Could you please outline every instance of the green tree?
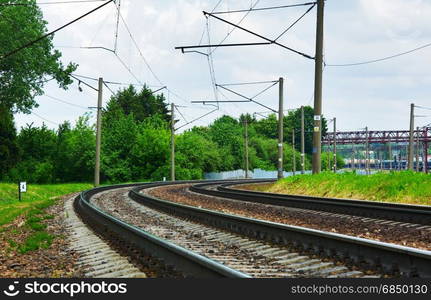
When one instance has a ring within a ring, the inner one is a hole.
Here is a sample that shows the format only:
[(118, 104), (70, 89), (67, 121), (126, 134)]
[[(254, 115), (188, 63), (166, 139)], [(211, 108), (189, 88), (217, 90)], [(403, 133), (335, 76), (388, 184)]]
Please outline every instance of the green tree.
[(67, 155), (62, 162), (63, 165), (68, 172), (60, 180), (63, 182), (91, 182), (94, 177), (95, 153), (95, 130), (94, 125), (89, 125), (89, 115), (87, 114), (80, 117), (77, 121), (75, 127), (68, 132), (65, 133), (65, 147)]
[(52, 159), (55, 152), (56, 138), (55, 132), (47, 128), (44, 123), (40, 128), (31, 126), (33, 125), (28, 123), (27, 127), (21, 129), (21, 131), (18, 136), (18, 143), (21, 154), (20, 160), (16, 166), (9, 171), (8, 179), (12, 181), (24, 180), (35, 183), (49, 183), (53, 181), (54, 175), (54, 166), (52, 162)]
[(131, 170), (134, 180), (146, 180), (150, 179), (157, 180), (162, 180), (164, 177), (169, 178), (170, 170), (169, 162), (170, 156), (170, 132), (167, 128), (167, 124), (163, 121), (159, 115), (154, 115), (138, 125), (138, 134), (131, 150), (130, 156)]
[[(73, 82), (68, 75), (75, 70), (77, 65), (70, 63), (65, 67), (60, 59), (62, 54), (57, 50), (54, 50), (52, 42), (53, 36), (48, 37), (6, 58), (2, 58), (2, 56), (43, 35), (48, 31), (46, 27), (47, 23), (43, 18), (42, 13), (35, 0), (27, 0), (24, 5), (0, 5), (0, 106), (15, 112), (20, 112), (29, 113), (32, 108), (37, 106), (35, 97), (43, 94), (43, 87), (46, 82), (52, 80), (56, 80), (61, 88), (65, 88)], [(9, 0), (7, 4), (23, 3), (23, 0)]]
[(115, 118), (118, 114), (133, 115), (136, 121), (141, 122), (146, 118), (158, 114), (166, 121), (170, 121), (170, 115), (165, 102), (166, 100), (163, 94), (159, 95), (154, 95), (152, 91), (145, 86), (138, 92), (131, 84), (130, 86), (119, 91), (119, 92), (112, 96), (108, 103), (106, 112), (104, 114), (106, 118), (111, 119)]
[[(285, 135), (285, 141), (291, 143), (292, 137), (292, 130), (295, 129), (295, 148), (300, 152), (301, 138), (301, 109), (297, 109), (292, 111), (289, 111), (288, 115), (284, 117)], [(312, 139), (313, 139), (314, 123), (314, 112), (313, 108), (309, 106), (304, 106), (304, 120), (305, 142), (305, 153), (311, 155), (312, 153), (313, 144)], [(325, 135), (327, 131), (327, 121), (323, 116), (322, 121), (322, 135)]]
[(15, 126), (13, 120), (13, 116), (10, 111), (0, 106), (0, 179), (2, 179), (11, 168), (15, 166), (18, 161), (19, 157), (19, 150), (17, 142), (17, 135)]
[[(223, 158), (217, 148), (217, 144), (192, 131), (188, 131), (178, 136), (176, 142), (176, 149), (177, 153), (176, 158), (177, 165), (180, 169), (178, 173), (186, 177), (178, 179), (198, 179), (203, 178), (203, 172), (214, 172), (219, 170), (222, 164)], [(189, 170), (189, 174), (186, 174), (185, 170)]]

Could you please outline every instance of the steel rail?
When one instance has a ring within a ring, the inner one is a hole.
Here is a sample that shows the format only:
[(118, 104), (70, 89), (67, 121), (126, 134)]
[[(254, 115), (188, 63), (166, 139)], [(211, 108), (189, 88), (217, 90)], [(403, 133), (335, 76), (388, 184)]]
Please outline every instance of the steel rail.
[(427, 251), (413, 248), (360, 238), (301, 227), (248, 218), (190, 206), (159, 199), (140, 192), (146, 188), (162, 186), (156, 183), (133, 188), (128, 195), (137, 202), (164, 212), (189, 219), (254, 238), (265, 240), (278, 244), (291, 245), (316, 254), (320, 256), (335, 257), (345, 260), (349, 260), (357, 264), (380, 268), (386, 272), (398, 272), (404, 276), (431, 278), (431, 251)]
[(431, 207), (428, 206), (369, 201), (365, 200), (357, 200), (337, 198), (327, 198), (311, 196), (280, 194), (241, 190), (230, 187), (238, 183), (232, 182), (218, 185), (216, 189), (208, 189), (209, 186), (214, 186), (214, 184), (206, 183), (196, 184), (189, 188), (191, 191), (207, 195), (257, 203), (281, 206), (316, 210), (328, 212), (341, 213), (351, 215), (369, 217), (389, 220), (409, 222), (427, 225), (431, 225)]
[[(139, 186), (142, 188), (153, 184), (140, 184), (130, 184), (100, 187), (83, 192), (75, 199), (75, 208), (86, 221), (99, 229), (112, 233), (123, 242), (131, 244), (135, 247), (153, 256), (163, 260), (165, 264), (174, 266), (181, 272), (192, 277), (207, 278), (218, 278), (222, 277), (237, 278), (248, 278), (248, 275), (225, 266), (222, 264), (169, 242), (140, 229), (140, 228), (126, 223), (101, 210), (90, 202), (90, 198), (95, 195), (101, 192), (115, 189)], [(159, 187), (167, 183), (158, 183)], [(176, 183), (184, 183), (180, 181)]]

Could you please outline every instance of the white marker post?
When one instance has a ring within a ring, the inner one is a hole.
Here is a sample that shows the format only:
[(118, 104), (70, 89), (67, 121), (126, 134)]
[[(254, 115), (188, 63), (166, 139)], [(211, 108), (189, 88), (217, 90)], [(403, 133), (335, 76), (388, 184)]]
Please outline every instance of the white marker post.
[(23, 193), (27, 192), (27, 187), (26, 182), (20, 182), (19, 185), (19, 201), (21, 201), (21, 193)]

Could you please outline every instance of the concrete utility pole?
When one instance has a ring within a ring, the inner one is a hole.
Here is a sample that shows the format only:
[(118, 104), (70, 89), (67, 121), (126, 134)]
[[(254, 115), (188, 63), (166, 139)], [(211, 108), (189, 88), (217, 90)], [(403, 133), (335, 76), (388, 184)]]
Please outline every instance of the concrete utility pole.
[(317, 0), (317, 15), (316, 38), (315, 65), (315, 80), (314, 103), (314, 120), (312, 160), (312, 170), (313, 174), (321, 173), (321, 134), (322, 126), (321, 122), (322, 114), (322, 90), (323, 56), (323, 49), (324, 27), (324, 0)]
[(355, 170), (355, 150), (353, 142), (352, 145), (352, 153), (351, 166), (352, 170)]
[(246, 120), (244, 121), (245, 131), (245, 177), (246, 179), (249, 178), (249, 163), (248, 138), (248, 121)]
[(301, 169), (301, 174), (304, 174), (305, 172), (305, 129), (304, 110), (304, 106), (301, 106)]
[(423, 143), (423, 171), (424, 173), (428, 173), (428, 144), (427, 139), (428, 131), (426, 127), (425, 127), (423, 131), (424, 140)]
[(101, 116), (102, 105), (103, 95), (103, 78), (99, 78), (98, 83), (98, 98), (97, 113), (96, 134), (96, 152), (95, 167), (94, 186), (96, 187), (100, 185), (100, 165), (101, 143), (101, 121), (102, 123)]
[(419, 127), (417, 127), (416, 130), (416, 172), (419, 172), (419, 160), (420, 152), (419, 154), (420, 150), (419, 137)]
[(409, 145), (406, 145), (405, 150), (406, 164), (404, 168), (406, 170), (410, 169), (410, 164), (408, 164), (410, 153)]
[(175, 104), (173, 103), (171, 103), (171, 181), (175, 181), (175, 120), (174, 116)]
[(389, 158), (390, 162), (389, 160), (389, 169), (392, 170), (392, 164), (393, 160), (392, 149), (390, 141), (388, 145)]
[(283, 177), (283, 128), (284, 110), (283, 106), (284, 98), (284, 80), (281, 76), (279, 79), (279, 110), (278, 131), (278, 179), (282, 179)]
[(334, 116), (333, 121), (334, 130), (333, 143), (333, 155), (334, 159), (333, 170), (335, 174), (337, 170), (337, 153), (336, 136), (336, 119)]
[(410, 133), (409, 137), (408, 156), (408, 166), (409, 170), (413, 171), (414, 169), (413, 163), (414, 151), (414, 108), (415, 106), (412, 102), (410, 112)]
[(292, 132), (292, 142), (293, 158), (293, 167), (292, 165), (293, 173), (294, 177), (296, 174), (296, 164), (295, 147), (295, 129), (293, 129)]
[(367, 175), (370, 174), (370, 159), (369, 142), (369, 136), (368, 127), (365, 127), (366, 135), (366, 160), (365, 164), (366, 172)]

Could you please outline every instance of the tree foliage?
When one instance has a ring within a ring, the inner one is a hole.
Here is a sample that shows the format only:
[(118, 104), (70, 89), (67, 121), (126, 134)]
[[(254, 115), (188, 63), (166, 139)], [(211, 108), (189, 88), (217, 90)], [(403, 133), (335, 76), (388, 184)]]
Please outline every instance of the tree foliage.
[[(72, 81), (68, 75), (76, 69), (77, 65), (70, 63), (66, 66), (60, 61), (61, 53), (57, 50), (53, 50), (52, 36), (43, 39), (33, 45), (22, 50), (6, 58), (2, 58), (2, 54), (3, 56), (27, 43), (36, 39), (47, 33), (47, 23), (43, 18), (42, 13), (35, 0), (28, 0), (25, 5), (0, 5), (0, 106), (15, 112), (20, 112), (29, 113), (32, 108), (38, 106), (34, 98), (39, 95), (43, 95), (43, 87), (46, 82), (52, 80), (56, 80), (61, 88), (66, 88)], [(7, 4), (22, 3), (22, 0), (9, 0)]]
[[(120, 91), (110, 99), (107, 110), (103, 112), (102, 129), (101, 178), (103, 182), (110, 183), (170, 179), (170, 117), (166, 107), (165, 99), (161, 96), (153, 96), (152, 91), (145, 87), (139, 93), (132, 86)], [(260, 168), (267, 170), (276, 170), (278, 159), (278, 146), (277, 133), (277, 124), (275, 114), (267, 119), (257, 120), (249, 115), (244, 115), (237, 119), (227, 116), (223, 116), (215, 120), (211, 125), (192, 128), (175, 136), (176, 156), (176, 178), (185, 180), (202, 178), (205, 172), (225, 171), (245, 168), (245, 125), (247, 120), (248, 136), (248, 156), (250, 169)], [(67, 121), (60, 125), (57, 130), (50, 130), (44, 125), (40, 127), (27, 126), (22, 129), (16, 139), (20, 155), (18, 164), (7, 172), (2, 171), (3, 177), (12, 181), (23, 180), (40, 183), (57, 182), (91, 182), (94, 176), (95, 134), (94, 125), (89, 124), (89, 115), (81, 116), (73, 127)], [(301, 155), (289, 142), (288, 133), (297, 123), (297, 114), (293, 113), (285, 117), (286, 137), (284, 144), (284, 171), (293, 171), (293, 160), (297, 171), (301, 170)], [(14, 141), (14, 129), (12, 124), (7, 131), (10, 140)], [(307, 156), (305, 162), (306, 169), (310, 169), (310, 160)], [(151, 96), (146, 99), (143, 94)], [(312, 125), (309, 121), (307, 127)]]
[[(7, 172), (17, 163), (19, 155), (19, 150), (17, 142), (17, 135), (15, 126), (13, 120), (13, 116), (8, 109), (0, 106), (0, 169), (4, 175)], [(0, 172), (0, 180), (2, 174)]]

